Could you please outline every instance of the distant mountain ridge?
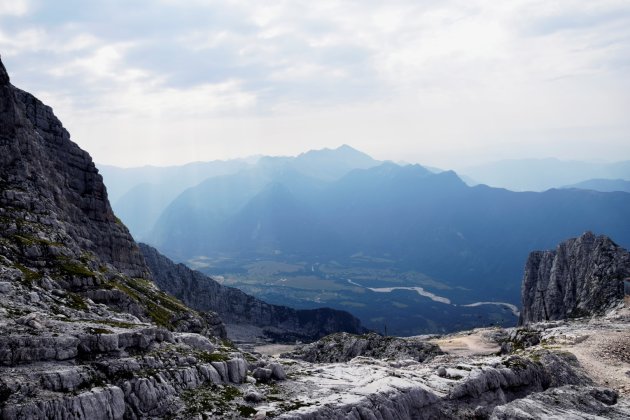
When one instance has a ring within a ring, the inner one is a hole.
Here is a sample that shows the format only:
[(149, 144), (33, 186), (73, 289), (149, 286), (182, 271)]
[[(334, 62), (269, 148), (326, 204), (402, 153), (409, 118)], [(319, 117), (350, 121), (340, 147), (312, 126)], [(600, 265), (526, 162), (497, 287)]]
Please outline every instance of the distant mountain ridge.
[(253, 159), (237, 159), (225, 161), (196, 162), (180, 166), (123, 168), (106, 165), (99, 165), (99, 170), (107, 185), (113, 208), (129, 228), (136, 239), (142, 239), (153, 227), (164, 210), (175, 198), (186, 190), (212, 178), (236, 174), (244, 170), (265, 177), (267, 172), (275, 173), (285, 171), (293, 173), (297, 176), (305, 176), (317, 182), (329, 182), (337, 179), (354, 169), (364, 169), (381, 164), (366, 154), (345, 144), (335, 149), (312, 150), (293, 157), (278, 157), (264, 156)]
[[(389, 162), (369, 169), (355, 169), (336, 181), (322, 184), (307, 177), (284, 172), (245, 175), (241, 173), (210, 180), (185, 192), (166, 209), (148, 240), (168, 255), (184, 260), (194, 256), (221, 253), (267, 257), (279, 254), (290, 256), (337, 260), (359, 253), (392, 259), (397, 266), (417, 270), (450, 285), (476, 289), (480, 299), (485, 292), (517, 302), (522, 263), (530, 249), (552, 246), (564, 238), (578, 235), (587, 230), (594, 230), (615, 236), (623, 244), (630, 244), (630, 194), (572, 190), (551, 190), (541, 193), (527, 192), (521, 193), (484, 186), (468, 187), (452, 170), (435, 174), (418, 165), (400, 166)], [(227, 209), (224, 203), (234, 202), (236, 192), (240, 203)]]
[(498, 161), (479, 165), (462, 168), (458, 172), (470, 178), (479, 184), (485, 184), (490, 186), (509, 189), (515, 191), (542, 191), (553, 188), (557, 188), (595, 178), (610, 179), (619, 179), (630, 180), (630, 160), (608, 163), (603, 163), (579, 161), (568, 161), (551, 158), (544, 159), (515, 159)]
[(630, 192), (630, 181), (622, 179), (592, 179), (570, 185), (565, 186), (562, 188), (573, 188), (593, 190), (603, 192), (616, 192), (614, 191)]

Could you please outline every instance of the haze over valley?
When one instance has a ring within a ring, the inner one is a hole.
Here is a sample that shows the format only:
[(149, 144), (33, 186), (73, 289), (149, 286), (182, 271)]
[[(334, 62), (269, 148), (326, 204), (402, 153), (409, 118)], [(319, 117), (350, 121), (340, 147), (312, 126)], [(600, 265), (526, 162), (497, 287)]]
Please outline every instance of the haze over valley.
[[(175, 260), (272, 303), (308, 308), (327, 306), (352, 312), (370, 329), (401, 335), (416, 335), (492, 325), (513, 325), (518, 317), (522, 263), (531, 249), (549, 249), (564, 238), (577, 236), (588, 230), (613, 236), (622, 245), (630, 246), (630, 194), (611, 188), (600, 190), (589, 180), (603, 174), (630, 179), (630, 163), (594, 164), (579, 162), (539, 161), (538, 167), (548, 167), (546, 179), (558, 181), (557, 187), (540, 192), (518, 192), (477, 184), (453, 171), (377, 160), (345, 144), (337, 148), (308, 151), (294, 157), (258, 157), (228, 161), (200, 162), (179, 167), (124, 168), (100, 166), (106, 184), (112, 192), (114, 210), (138, 240), (148, 243)], [(508, 180), (512, 177), (532, 186), (541, 180), (541, 170), (527, 173), (514, 163), (510, 165), (490, 165), (496, 176)], [(568, 179), (586, 182), (585, 186), (564, 184)]]

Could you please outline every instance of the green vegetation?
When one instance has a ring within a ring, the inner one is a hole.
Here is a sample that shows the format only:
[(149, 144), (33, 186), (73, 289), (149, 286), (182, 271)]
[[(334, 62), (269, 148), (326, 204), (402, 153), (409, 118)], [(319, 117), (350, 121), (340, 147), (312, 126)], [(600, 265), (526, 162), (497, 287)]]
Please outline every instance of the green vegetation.
[(524, 359), (520, 357), (511, 356), (502, 362), (504, 366), (514, 370), (523, 370), (527, 369), (528, 365)]
[(221, 339), (221, 342), (222, 346), (232, 350), (238, 350), (234, 344), (228, 339)]
[(51, 241), (30, 235), (24, 233), (20, 234), (15, 234), (10, 237), (21, 246), (25, 247), (28, 246), (38, 245), (53, 246), (62, 246), (63, 244), (56, 242)]
[(171, 324), (172, 313), (163, 307), (157, 304), (152, 301), (146, 301), (147, 308), (148, 312), (147, 313), (154, 323), (168, 329), (172, 329), (172, 322)]
[[(194, 415), (206, 412), (210, 412), (215, 415), (221, 415), (226, 414), (234, 410), (233, 401), (242, 395), (241, 391), (237, 388), (229, 385), (223, 386), (213, 385), (206, 385), (193, 389), (184, 391), (181, 395), (182, 400), (186, 406), (185, 412), (186, 416), (191, 417)], [(238, 410), (245, 406), (239, 405)]]
[(249, 406), (243, 405), (238, 405), (237, 409), (242, 417), (250, 417), (256, 414), (257, 410)]
[(67, 262), (62, 262), (59, 266), (60, 271), (65, 275), (77, 276), (82, 277), (95, 277), (96, 273), (92, 271), (85, 266), (74, 262), (66, 261)]
[(109, 282), (104, 285), (107, 287), (115, 288), (130, 296), (133, 300), (145, 304), (147, 308), (147, 314), (156, 324), (169, 329), (174, 328), (171, 321), (173, 313), (184, 312), (189, 312), (190, 309), (173, 297), (161, 291), (154, 286), (152, 282), (146, 279), (138, 278), (126, 278), (120, 277), (115, 281)]
[(23, 273), (24, 277), (23, 283), (28, 286), (30, 286), (33, 282), (38, 280), (42, 278), (43, 276), (42, 274), (36, 271), (31, 270), (24, 266), (18, 263), (16, 263), (14, 267), (18, 269)]
[(72, 308), (77, 310), (81, 310), (85, 311), (88, 310), (88, 306), (84, 298), (81, 296), (77, 294), (72, 292), (68, 292), (67, 295), (68, 306)]
[(217, 362), (221, 362), (229, 360), (228, 356), (222, 353), (216, 352), (211, 353), (206, 351), (199, 351), (194, 353), (194, 356), (199, 360), (206, 363)]

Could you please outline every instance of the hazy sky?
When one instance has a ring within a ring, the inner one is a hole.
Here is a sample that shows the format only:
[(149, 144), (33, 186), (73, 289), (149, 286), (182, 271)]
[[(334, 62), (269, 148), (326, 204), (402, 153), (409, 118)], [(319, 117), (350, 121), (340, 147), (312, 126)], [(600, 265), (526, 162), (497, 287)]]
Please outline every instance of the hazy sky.
[(556, 156), (565, 159), (630, 160), (630, 0), (520, 0), (280, 1), (128, 0), (88, 1), (0, 0), (0, 53), (15, 85), (29, 91), (53, 107), (77, 143), (90, 152), (97, 162), (128, 166), (151, 164), (161, 165), (259, 154), (290, 155), (312, 148), (335, 147), (345, 142), (380, 159), (404, 160), (451, 168), (503, 158)]

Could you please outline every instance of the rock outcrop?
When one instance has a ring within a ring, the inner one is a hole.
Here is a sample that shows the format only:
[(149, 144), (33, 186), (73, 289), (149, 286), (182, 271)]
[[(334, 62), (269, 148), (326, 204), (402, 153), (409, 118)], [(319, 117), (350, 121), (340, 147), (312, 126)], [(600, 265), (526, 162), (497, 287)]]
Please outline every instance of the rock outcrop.
[(209, 386), (222, 388), (245, 382), (249, 364), (240, 353), (223, 341), (225, 326), (215, 313), (194, 311), (153, 285), (143, 256), (127, 230), (112, 212), (102, 180), (89, 155), (76, 145), (50, 108), (31, 95), (12, 86), (4, 67), (0, 61), (0, 419), (131, 419), (174, 415), (188, 409), (184, 396), (186, 391)]
[(422, 362), (443, 353), (438, 346), (421, 339), (413, 338), (386, 337), (373, 333), (362, 335), (357, 335), (345, 333), (337, 333), (325, 337), (316, 342), (300, 346), (292, 352), (282, 355), (285, 357), (294, 358), (316, 363), (328, 363), (345, 362), (359, 356), (381, 359), (397, 360), (408, 359)]
[(364, 332), (359, 320), (347, 312), (326, 308), (307, 310), (298, 310), (278, 305), (272, 305), (248, 295), (237, 289), (223, 286), (200, 272), (194, 271), (182, 264), (176, 264), (153, 248), (141, 242), (140, 247), (155, 282), (159, 287), (181, 300), (189, 306), (200, 311), (216, 311), (226, 323), (254, 325), (262, 328), (266, 336), (279, 341), (315, 340), (332, 333), (342, 331), (356, 334)]
[(618, 404), (618, 393), (610, 389), (595, 387), (581, 387), (568, 385), (562, 387), (550, 389), (546, 391), (532, 394), (526, 397), (495, 408), (490, 418), (494, 420), (521, 420), (539, 418), (556, 418), (589, 419), (596, 418), (619, 419), (627, 419), (630, 411), (630, 407), (627, 403)]
[(526, 264), (522, 288), (522, 309), (519, 324), (525, 324), (538, 321), (571, 318), (601, 314), (624, 300), (624, 279), (630, 278), (630, 253), (605, 236), (596, 236), (588, 231), (578, 238), (570, 239), (558, 245), (556, 251), (535, 251), (530, 254)]
[(91, 313), (91, 305), (105, 304), (108, 309), (129, 314), (141, 321), (154, 322), (164, 327), (180, 331), (215, 333), (223, 328), (216, 315), (200, 315), (158, 289), (149, 279), (150, 274), (140, 250), (126, 228), (114, 215), (107, 199), (106, 189), (90, 156), (70, 140), (70, 136), (50, 108), (31, 95), (12, 86), (3, 65), (0, 70), (0, 248), (2, 277), (20, 282), (34, 302), (28, 302), (60, 314), (70, 306)]
[(148, 277), (148, 272), (137, 246), (122, 223), (117, 220), (108, 202), (106, 189), (90, 156), (70, 140), (70, 135), (53, 113), (51, 109), (33, 96), (11, 85), (3, 65), (0, 70), (0, 221), (5, 234), (21, 238), (22, 249), (10, 251), (16, 257), (27, 257), (29, 263), (42, 262), (41, 258), (46, 251), (42, 245), (44, 241), (64, 243), (64, 256), (70, 259), (78, 259), (87, 252), (95, 257), (94, 268), (100, 264), (111, 265), (121, 272), (134, 277)]

